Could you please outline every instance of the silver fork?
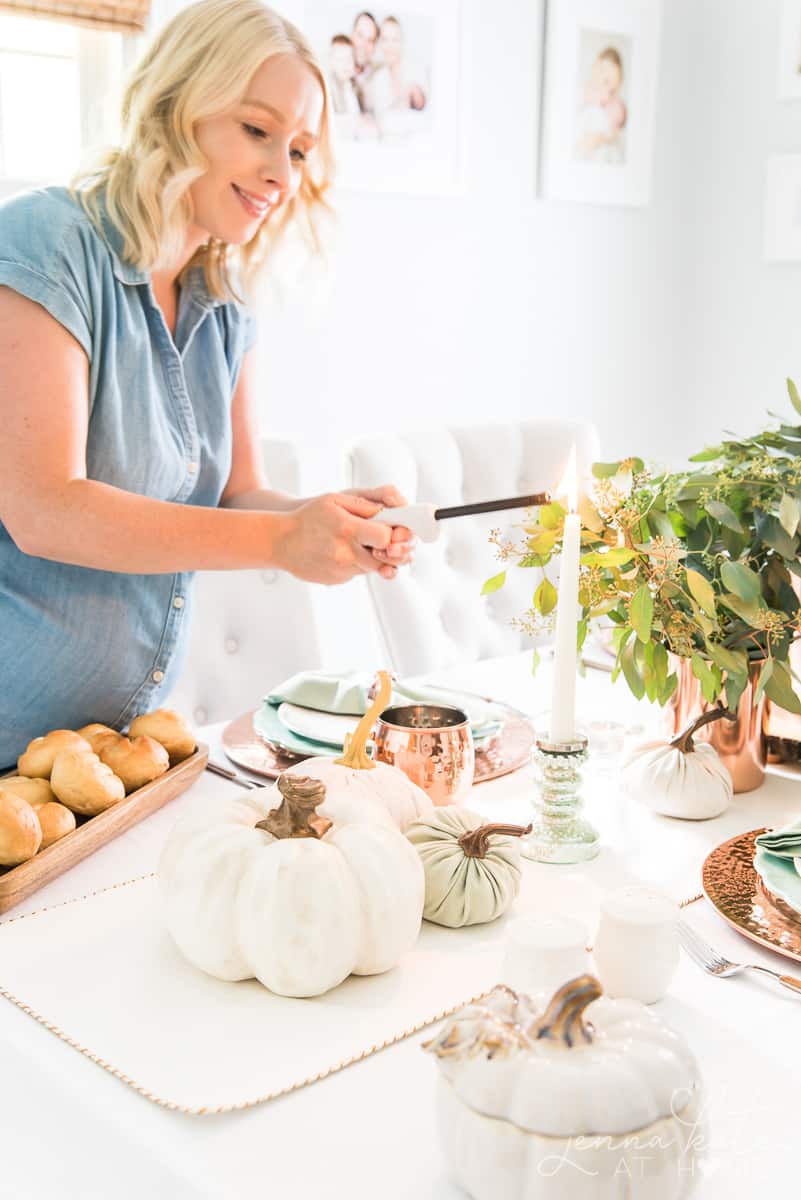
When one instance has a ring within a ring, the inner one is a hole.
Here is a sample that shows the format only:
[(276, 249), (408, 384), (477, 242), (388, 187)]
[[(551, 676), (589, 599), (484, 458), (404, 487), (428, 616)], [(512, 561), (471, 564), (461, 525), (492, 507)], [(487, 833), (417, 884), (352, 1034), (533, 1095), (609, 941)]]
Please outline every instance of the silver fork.
[(745, 970), (760, 972), (773, 978), (783, 986), (801, 996), (801, 980), (777, 972), (756, 964), (739, 964), (731, 962), (707, 943), (684, 921), (679, 920), (677, 926), (680, 943), (690, 958), (707, 972), (721, 978), (726, 978)]

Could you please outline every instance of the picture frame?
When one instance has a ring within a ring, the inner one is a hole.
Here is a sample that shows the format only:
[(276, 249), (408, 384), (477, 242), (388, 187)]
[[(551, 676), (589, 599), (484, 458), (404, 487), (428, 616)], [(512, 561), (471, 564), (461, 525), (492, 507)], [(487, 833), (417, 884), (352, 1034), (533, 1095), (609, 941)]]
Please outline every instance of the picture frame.
[(547, 7), (542, 154), (540, 169), (540, 195), (547, 199), (585, 203), (641, 206), (649, 204), (663, 0), (551, 0)]
[(801, 262), (801, 154), (772, 156), (767, 162), (765, 194), (764, 254), (768, 262)]
[(347, 190), (379, 192), (445, 193), (463, 190), (463, 144), (462, 97), (465, 50), (461, 0), (399, 0), (399, 4), (362, 5), (344, 0), (292, 0), (282, 5), (282, 13), (304, 32), (325, 71), (332, 103), (339, 186)]
[(780, 25), (777, 97), (782, 100), (801, 100), (801, 0), (783, 0)]

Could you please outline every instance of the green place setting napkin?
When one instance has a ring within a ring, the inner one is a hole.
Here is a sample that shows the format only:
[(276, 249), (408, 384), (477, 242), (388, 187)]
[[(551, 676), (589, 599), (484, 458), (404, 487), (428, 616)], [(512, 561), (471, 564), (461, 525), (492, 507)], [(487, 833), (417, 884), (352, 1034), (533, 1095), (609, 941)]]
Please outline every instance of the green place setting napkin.
[[(326, 673), (314, 671), (295, 674), (264, 697), (268, 704), (275, 705), (286, 702), (318, 711), (358, 716), (363, 714), (369, 706), (368, 693), (374, 678), (367, 672)], [(483, 727), (502, 723), (503, 713), (490, 703), (474, 697), (459, 697), (458, 692), (449, 693), (426, 686), (419, 687), (392, 681), (392, 705), (421, 703), (463, 708), (467, 713), (472, 725)]]
[(801, 818), (779, 829), (761, 834), (756, 839), (756, 846), (778, 857), (788, 859), (801, 858)]

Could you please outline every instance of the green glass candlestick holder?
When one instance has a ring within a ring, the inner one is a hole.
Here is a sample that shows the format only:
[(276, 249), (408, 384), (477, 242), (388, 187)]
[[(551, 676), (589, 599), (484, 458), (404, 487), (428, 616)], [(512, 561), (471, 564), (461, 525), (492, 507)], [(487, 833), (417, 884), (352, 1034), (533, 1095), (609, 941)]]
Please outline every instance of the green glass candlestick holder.
[(521, 849), (524, 856), (538, 862), (569, 864), (587, 861), (596, 857), (600, 849), (599, 835), (590, 822), (581, 813), (583, 802), (580, 792), (583, 769), (588, 759), (587, 738), (576, 734), (570, 741), (558, 742), (545, 738), (537, 738), (534, 756), (538, 797), (534, 805), (537, 815), (531, 833), (523, 839)]

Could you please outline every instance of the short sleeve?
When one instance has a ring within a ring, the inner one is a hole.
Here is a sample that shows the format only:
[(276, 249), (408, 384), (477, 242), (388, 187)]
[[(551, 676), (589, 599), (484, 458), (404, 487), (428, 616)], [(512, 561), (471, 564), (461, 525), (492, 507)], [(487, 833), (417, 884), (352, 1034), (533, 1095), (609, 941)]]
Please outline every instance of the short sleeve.
[(0, 207), (0, 285), (6, 286), (40, 305), (71, 334), (91, 358), (93, 325), (90, 301), (89, 262), (87, 257), (86, 232), (87, 219), (74, 204), (43, 190), (17, 196)]

